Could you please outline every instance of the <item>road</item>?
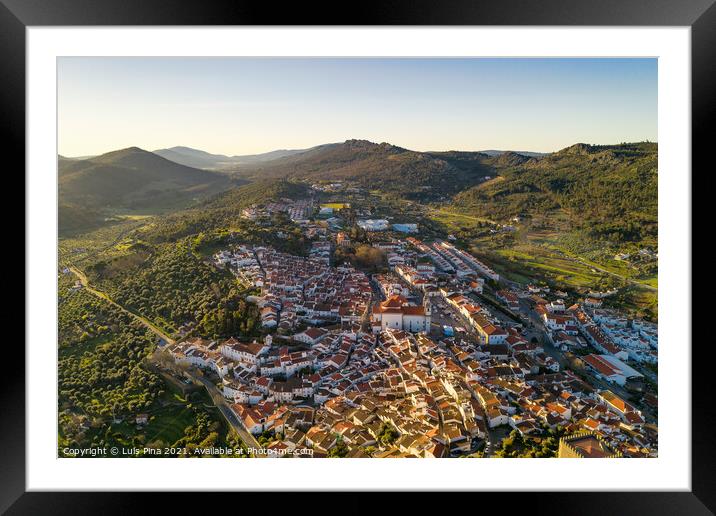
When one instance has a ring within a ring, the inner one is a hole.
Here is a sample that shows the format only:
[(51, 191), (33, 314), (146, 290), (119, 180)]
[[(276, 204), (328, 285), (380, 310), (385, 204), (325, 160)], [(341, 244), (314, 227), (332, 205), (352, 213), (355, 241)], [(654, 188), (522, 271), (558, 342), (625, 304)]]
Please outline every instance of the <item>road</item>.
[[(547, 354), (559, 362), (561, 371), (568, 367), (568, 361), (560, 350), (553, 346), (547, 335), (547, 333), (542, 320), (537, 313), (531, 308), (526, 300), (520, 300), (521, 310), (527, 312), (532, 323), (533, 327), (527, 329), (525, 334), (529, 339), (533, 336), (537, 337), (545, 352)], [(628, 391), (618, 385), (606, 382), (587, 372), (588, 376), (588, 382), (593, 388), (603, 390), (610, 390), (623, 399), (628, 401), (632, 401), (633, 397)]]
[(125, 313), (134, 318), (167, 343), (170, 344), (174, 344), (175, 340), (147, 319), (129, 310), (112, 300), (111, 297), (104, 292), (96, 289), (90, 285), (86, 276), (82, 271), (73, 266), (69, 266), (69, 270), (78, 277), (84, 289), (88, 292), (106, 301)]
[(658, 385), (658, 375), (651, 370), (644, 366), (638, 365), (640, 366), (635, 367), (636, 370), (644, 375), (649, 380)]
[(448, 326), (453, 327), (457, 335), (456, 327), (461, 327), (465, 329), (465, 333), (461, 337), (477, 342), (481, 342), (479, 336), (474, 328), (469, 322), (465, 316), (454, 307), (443, 300), (439, 297), (434, 297), (432, 303), (432, 313), (431, 320), (433, 325), (438, 325), (435, 329), (439, 335), (443, 335), (443, 326)]
[(474, 292), (470, 293), (468, 297), (470, 297), (482, 305), (486, 305), (492, 309), (492, 315), (494, 316), (506, 326), (512, 326), (515, 324), (524, 324), (524, 322), (519, 316), (503, 305), (496, 299), (496, 295), (493, 293), (488, 294), (487, 289), (484, 289), (482, 295)]
[[(203, 384), (213, 402), (222, 413), (227, 421), (241, 438), (247, 445), (256, 449), (261, 449), (262, 447), (254, 437), (253, 435), (248, 432), (227, 404), (222, 394), (214, 384), (206, 377), (197, 375), (190, 371), (186, 373), (196, 381)], [(167, 343), (172, 345), (176, 341), (169, 336), (150, 321), (143, 317), (125, 308), (114, 301), (105, 293), (90, 286), (85, 274), (74, 266), (69, 266), (70, 271), (77, 276), (85, 290), (111, 304), (134, 318)], [(262, 453), (257, 457), (266, 457)]]
[(520, 312), (527, 315), (529, 323), (525, 329), (524, 334), (529, 340), (536, 338), (543, 348), (546, 354), (558, 361), (562, 370), (566, 367), (567, 362), (561, 351), (553, 346), (547, 335), (547, 331), (542, 320), (539, 315), (530, 305), (528, 301), (524, 299), (520, 299)]
[(510, 426), (499, 426), (491, 429), (486, 421), (487, 433), (486, 444), (483, 453), (483, 458), (489, 458), (494, 457), (495, 452), (499, 449), (503, 439), (508, 436), (512, 429)]
[[(216, 407), (221, 411), (225, 418), (247, 446), (257, 449), (261, 449), (262, 447), (251, 433), (247, 431), (241, 422), (225, 400), (222, 393), (218, 389), (214, 383), (203, 375), (198, 375), (190, 370), (186, 372), (192, 379), (203, 384)], [(259, 454), (255, 457), (266, 458), (265, 454)]]

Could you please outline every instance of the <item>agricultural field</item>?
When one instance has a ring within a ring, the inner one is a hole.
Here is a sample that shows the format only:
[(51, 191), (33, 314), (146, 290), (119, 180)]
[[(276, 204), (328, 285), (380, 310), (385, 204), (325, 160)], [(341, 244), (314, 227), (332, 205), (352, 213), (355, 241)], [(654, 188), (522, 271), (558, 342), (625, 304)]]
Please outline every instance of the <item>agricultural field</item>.
[(427, 210), (430, 218), (443, 224), (449, 229), (453, 231), (464, 230), (472, 228), (476, 226), (493, 225), (496, 223), (487, 217), (480, 217), (457, 212), (450, 211), (445, 209), (431, 208)]
[(338, 210), (351, 207), (351, 203), (339, 202), (330, 202), (326, 203), (323, 203), (319, 206), (322, 208), (329, 208), (334, 210)]
[(640, 246), (609, 245), (591, 241), (570, 230), (569, 213), (559, 209), (548, 216), (541, 215), (514, 223), (514, 231), (501, 230), (488, 219), (448, 210), (431, 208), (428, 212), (433, 228), (437, 228), (439, 233), (449, 233), (457, 237), (457, 243), (494, 265), (495, 270), (506, 278), (524, 284), (536, 281), (551, 284), (564, 290), (579, 292), (593, 289), (630, 286), (628, 293), (617, 305), (622, 308), (629, 309), (636, 313), (646, 313), (656, 317), (656, 289), (658, 285), (657, 263), (655, 259), (643, 258), (637, 264), (615, 259), (615, 249), (635, 249)]
[(124, 253), (127, 247), (135, 241), (134, 233), (152, 220), (145, 217), (128, 217), (105, 225), (88, 233), (70, 237), (60, 238), (58, 244), (58, 259), (61, 266), (69, 264), (81, 265), (90, 261), (101, 258), (105, 259)]
[(499, 269), (501, 268), (508, 279), (519, 281), (514, 275), (531, 278), (554, 283), (568, 289), (577, 290), (591, 288), (602, 280), (603, 274), (593, 271), (587, 266), (568, 258), (563, 257), (544, 248), (527, 244), (517, 244), (512, 247), (488, 251), (489, 260)]

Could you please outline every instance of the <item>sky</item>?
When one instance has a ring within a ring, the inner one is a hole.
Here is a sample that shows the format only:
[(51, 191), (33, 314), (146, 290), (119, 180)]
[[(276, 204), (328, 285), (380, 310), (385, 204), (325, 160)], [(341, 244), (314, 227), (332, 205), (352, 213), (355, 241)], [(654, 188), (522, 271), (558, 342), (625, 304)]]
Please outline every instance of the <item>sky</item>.
[(468, 151), (493, 149), (551, 152), (576, 143), (611, 144), (629, 141), (657, 140), (657, 60), (628, 58), (275, 58), (64, 57), (58, 59), (58, 152), (65, 156), (87, 156), (133, 146), (153, 150), (181, 145), (225, 155), (246, 155), (281, 149), (299, 149), (356, 138), (388, 143), (419, 151), (463, 150)]

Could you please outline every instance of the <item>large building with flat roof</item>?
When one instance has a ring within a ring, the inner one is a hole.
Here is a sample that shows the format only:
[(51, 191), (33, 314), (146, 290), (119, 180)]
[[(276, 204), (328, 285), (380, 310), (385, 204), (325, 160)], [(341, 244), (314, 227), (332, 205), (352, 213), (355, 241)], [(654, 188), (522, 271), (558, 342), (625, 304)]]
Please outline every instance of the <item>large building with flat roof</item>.
[(643, 375), (614, 356), (605, 354), (599, 355), (595, 354), (591, 354), (586, 356), (582, 359), (586, 365), (590, 368), (599, 376), (610, 382), (615, 383), (622, 386), (626, 384), (627, 380), (637, 380), (644, 377)]

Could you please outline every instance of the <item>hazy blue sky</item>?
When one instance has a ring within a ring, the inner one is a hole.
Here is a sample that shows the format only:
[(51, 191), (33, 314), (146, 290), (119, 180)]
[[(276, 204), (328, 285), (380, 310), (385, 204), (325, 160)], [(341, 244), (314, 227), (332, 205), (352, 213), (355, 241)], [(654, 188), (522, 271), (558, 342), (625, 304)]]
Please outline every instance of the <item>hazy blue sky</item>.
[(415, 150), (471, 150), (500, 149), (553, 151), (578, 142), (604, 144), (657, 139), (657, 59), (359, 58), (70, 58), (58, 58), (59, 153), (68, 156), (90, 155), (135, 145), (148, 150), (181, 145), (228, 155), (260, 153), (276, 149), (301, 148), (353, 138), (384, 141)]

